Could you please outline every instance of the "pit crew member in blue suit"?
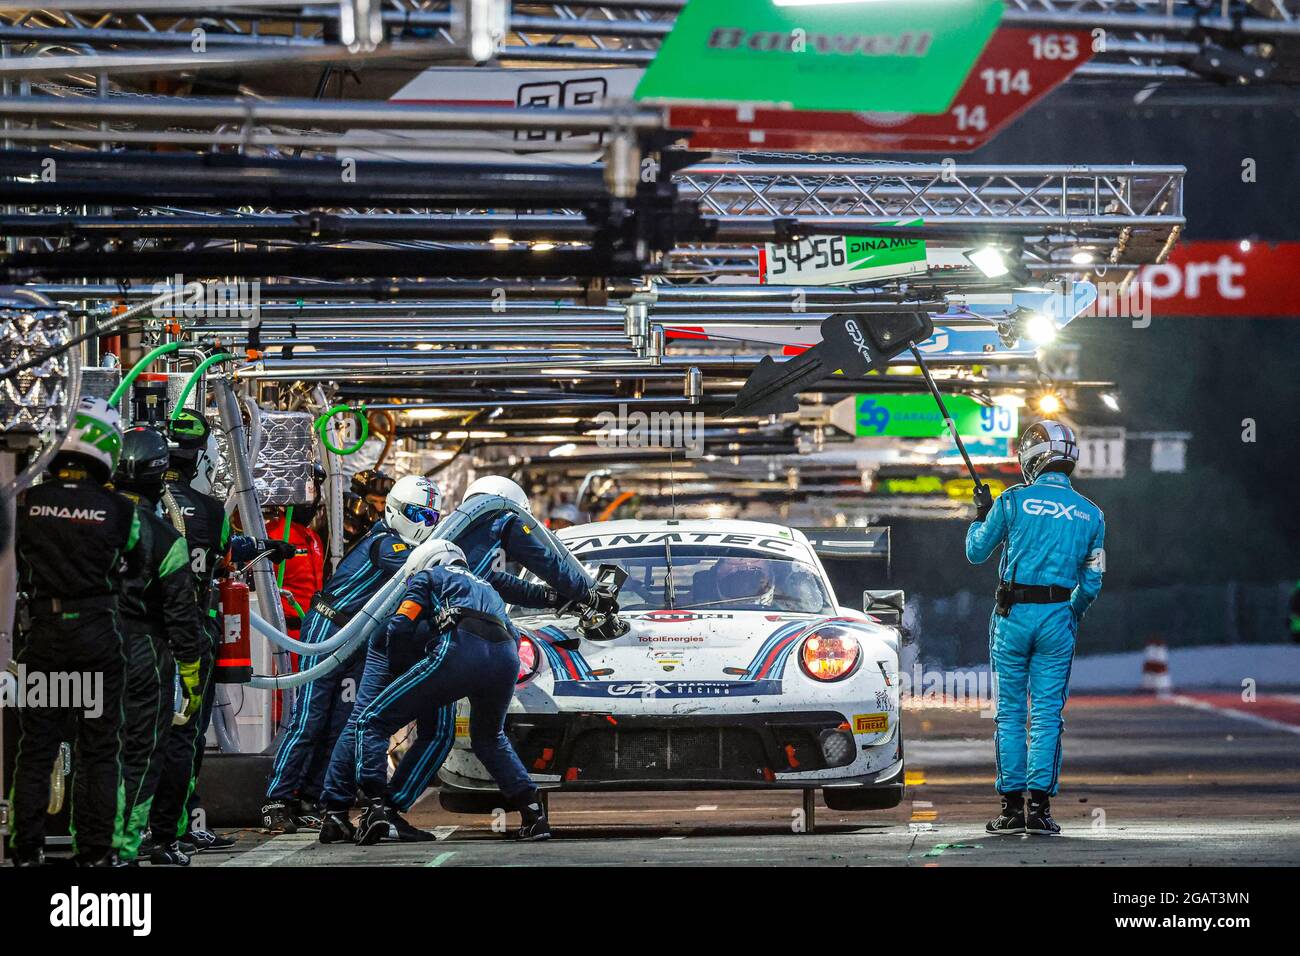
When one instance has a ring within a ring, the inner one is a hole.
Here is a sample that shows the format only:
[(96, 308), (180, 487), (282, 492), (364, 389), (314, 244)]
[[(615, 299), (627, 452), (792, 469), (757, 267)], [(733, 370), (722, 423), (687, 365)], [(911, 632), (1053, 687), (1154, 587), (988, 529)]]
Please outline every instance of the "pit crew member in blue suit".
[[(998, 696), (995, 737), (996, 787), (1001, 796), (1001, 814), (985, 826), (989, 833), (1059, 834), (1060, 829), (1051, 816), (1049, 798), (1058, 792), (1064, 711), (1079, 622), (1100, 592), (1105, 564), (1103, 511), (1072, 488), (1069, 477), (1080, 455), (1073, 430), (1052, 420), (1030, 425), (1019, 441), (1019, 459), (1025, 483), (1008, 489), (994, 502), (987, 486), (980, 486), (974, 497), (978, 516), (967, 532), (966, 553), (971, 563), (983, 563), (1002, 545), (997, 603), (990, 625), (990, 655)], [(1027, 699), (1029, 728), (1026, 734)]]
[[(526, 493), (514, 482), (501, 476), (487, 476), (474, 481), (467, 489), (461, 508), (480, 495), (493, 495), (517, 504), (525, 515), (504, 507), (489, 509), (449, 539), (466, 555), (467, 564), (508, 603), (528, 608), (559, 608), (569, 604), (576, 609), (618, 609), (615, 600), (600, 589), (591, 587), (572, 563), (541, 540)], [(454, 738), (454, 700), (438, 710), (417, 715), (416, 738), (398, 764), (387, 793), (391, 836), (405, 843), (433, 840), (433, 835), (414, 827), (401, 816), (422, 796), (445, 759)], [(389, 686), (390, 682), (418, 659), (405, 647), (384, 648), (372, 639), (353, 712), (358, 715)], [(355, 757), (356, 729), (351, 722), (334, 747), (321, 796), (323, 808), (349, 808), (356, 792)], [(546, 584), (526, 582), (503, 569), (508, 561), (522, 564)], [(338, 827), (323, 827), (321, 842), (334, 842), (350, 838)]]
[[(507, 806), (522, 813), (519, 839), (538, 840), (549, 838), (550, 832), (540, 795), (504, 732), (505, 717), (514, 692), (519, 666), (519, 634), (508, 618), (504, 602), (494, 588), (468, 570), (464, 553), (455, 544), (445, 542), (437, 564), (413, 575), (377, 649), (395, 659), (419, 645), (417, 662), (394, 680), (355, 718), (354, 784), (368, 803), (354, 834), (358, 845), (372, 845), (392, 835), (395, 813), (391, 805), (391, 786), (386, 776), (388, 740), (400, 728), (428, 713), (445, 715), (438, 729), (444, 739), (435, 747), (444, 760), (454, 734), (454, 702), (467, 696), (470, 706), (469, 730), (471, 747), (499, 787)], [(354, 835), (347, 813), (351, 795), (336, 799), (331, 794), (322, 828), (321, 842), (340, 842)]]
[[(441, 494), (436, 484), (421, 476), (402, 477), (388, 494), (384, 518), (376, 522), (342, 559), (323, 591), (314, 596), (300, 631), (302, 641), (317, 644), (335, 635), (403, 566), (413, 547), (430, 537), (441, 513)], [(309, 812), (301, 803), (305, 783), (313, 755), (319, 747), (329, 754), (351, 715), (366, 656), (365, 647), (355, 650), (346, 663), (306, 685), (296, 697), (288, 728), (278, 747), (262, 813), (264, 829), (270, 832), (295, 832), (301, 826), (311, 826)], [(320, 662), (318, 657), (304, 656), (300, 666), (305, 670)]]

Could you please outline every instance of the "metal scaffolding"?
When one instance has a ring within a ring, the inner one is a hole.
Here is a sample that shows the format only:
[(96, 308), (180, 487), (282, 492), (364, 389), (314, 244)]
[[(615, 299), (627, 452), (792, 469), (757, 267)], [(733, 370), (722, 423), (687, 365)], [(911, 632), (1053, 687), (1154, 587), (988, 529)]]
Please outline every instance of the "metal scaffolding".
[[(0, 3), (0, 40), (10, 44), (10, 73), (49, 74), (52, 66), (36, 61), (65, 59), (67, 72), (138, 73), (143, 69), (219, 70), (279, 63), (371, 60), (419, 55), (469, 58), (454, 35), (452, 11), (447, 0), (349, 0), (343, 3), (271, 5), (218, 0), (192, 5), (181, 16), (161, 3), (126, 0), (98, 4), (66, 0), (57, 8), (40, 10)], [(1212, 71), (1200, 58), (1205, 51), (1223, 44), (1255, 54), (1257, 48), (1300, 36), (1295, 5), (1281, 0), (1230, 0), (1209, 11), (1190, 0), (1008, 0), (1002, 23), (1048, 30), (1103, 30), (1091, 61), (1076, 73), (1077, 80), (1150, 79), (1193, 79)], [(550, 4), (515, 1), (511, 6), (509, 28), (496, 58), (505, 65), (647, 65), (670, 29), (685, 0)], [(276, 79), (262, 76), (252, 86), (266, 96), (277, 93)], [(221, 54), (192, 53), (198, 30), (204, 47)], [(372, 29), (383, 43), (358, 42)]]

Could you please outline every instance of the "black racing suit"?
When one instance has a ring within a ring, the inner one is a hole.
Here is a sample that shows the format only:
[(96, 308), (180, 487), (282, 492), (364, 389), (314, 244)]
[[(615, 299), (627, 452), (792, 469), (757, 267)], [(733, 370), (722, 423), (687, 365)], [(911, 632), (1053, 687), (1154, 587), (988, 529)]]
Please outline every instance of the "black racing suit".
[(167, 517), (172, 518), (171, 506), (174, 501), (184, 528), (202, 627), (208, 641), (208, 653), (201, 662), (200, 674), (202, 702), (199, 712), (189, 722), (171, 727), (163, 744), (161, 775), (150, 814), (150, 827), (157, 842), (168, 842), (175, 837), (183, 837), (190, 830), (193, 792), (202, 762), (205, 738), (211, 719), (216, 687), (212, 679), (213, 661), (219, 637), (212, 597), (213, 576), (230, 543), (230, 522), (221, 502), (177, 480), (168, 483), (162, 506)]
[[(136, 859), (164, 764), (162, 742), (169, 731), (174, 711), (174, 685), (177, 662), (202, 661), (211, 657), (211, 644), (201, 622), (190, 569), (188, 543), (172, 525), (157, 516), (146, 500), (139, 509), (141, 563), (124, 578), (120, 604), (127, 655), (123, 768), (124, 810), (115, 845), (124, 861)], [(166, 834), (160, 834), (160, 842), (168, 842)]]
[(121, 744), (125, 661), (118, 619), (118, 574), (123, 555), (136, 548), (140, 525), (134, 504), (81, 471), (66, 469), (20, 495), (16, 516), (16, 539), (19, 588), (26, 596), (15, 656), (22, 677), (43, 676), (50, 687), (59, 675), (77, 675), (90, 682), (94, 699), (46, 701), (40, 706), (24, 706), (18, 709), (19, 738), (13, 784), (13, 823), (10, 843), (20, 857), (34, 857), (43, 846), (52, 766), (61, 742), (68, 739), (74, 746), (72, 821), (74, 849), (84, 859), (103, 857), (111, 849), (116, 823)]

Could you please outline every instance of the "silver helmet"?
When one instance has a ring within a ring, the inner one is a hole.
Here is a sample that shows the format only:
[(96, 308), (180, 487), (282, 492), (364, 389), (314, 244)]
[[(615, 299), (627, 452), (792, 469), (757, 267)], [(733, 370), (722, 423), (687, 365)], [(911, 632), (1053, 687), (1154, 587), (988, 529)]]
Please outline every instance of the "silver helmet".
[(1033, 483), (1051, 463), (1066, 462), (1066, 467), (1055, 469), (1070, 474), (1078, 460), (1079, 452), (1075, 434), (1070, 428), (1056, 421), (1046, 420), (1030, 425), (1021, 436), (1018, 453), (1020, 466), (1026, 483)]

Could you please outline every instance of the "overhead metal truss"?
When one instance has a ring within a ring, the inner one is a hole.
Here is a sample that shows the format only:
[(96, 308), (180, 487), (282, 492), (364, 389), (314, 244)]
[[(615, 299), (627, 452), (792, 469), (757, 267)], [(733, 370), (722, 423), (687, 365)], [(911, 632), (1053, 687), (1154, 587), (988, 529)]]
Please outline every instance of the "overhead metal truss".
[[(371, 0), (285, 5), (216, 0), (187, 6), (183, 16), (163, 2), (108, 0), (102, 5), (66, 0), (60, 8), (38, 10), (0, 3), (0, 41), (9, 43), (11, 59), (0, 72), (49, 74), (51, 66), (36, 60), (68, 58), (67, 72), (85, 71), (80, 83), (100, 73), (225, 70), (242, 65), (256, 68), (272, 61), (322, 62), (335, 57), (359, 64), (371, 59), (417, 54), (432, 57), (459, 48), (452, 36), (450, 4), (444, 0), (373, 0), (388, 42), (375, 49), (342, 49), (339, 38), (354, 35), (356, 17), (369, 15)], [(1105, 31), (1091, 61), (1076, 72), (1076, 79), (1192, 79), (1205, 67), (1197, 59), (1207, 48), (1222, 44), (1277, 56), (1279, 42), (1300, 37), (1300, 23), (1293, 0), (1229, 0), (1206, 9), (1191, 0), (1008, 0), (1002, 22), (1014, 26)], [(647, 65), (686, 0), (633, 0), (625, 2), (546, 4), (516, 1), (512, 5), (509, 32), (497, 59), (507, 65)], [(191, 54), (195, 30), (201, 30), (211, 58)], [(266, 96), (276, 92), (275, 79), (260, 76), (252, 88)]]
[[(626, 211), (601, 192), (610, 177), (595, 167), (506, 167), (500, 177), (484, 167), (366, 163), (357, 166), (357, 185), (341, 182), (334, 165), (298, 160), (250, 160), (192, 169), (196, 162), (141, 155), (138, 173), (125, 155), (74, 154), (62, 161), (57, 184), (43, 183), (38, 173), (44, 155), (17, 151), (0, 156), (0, 196), (22, 210), (9, 220), (8, 235), (36, 237), (23, 243), (28, 252), (71, 248), (93, 256), (111, 240), (114, 252), (185, 248), (177, 256), (193, 255), (191, 270), (238, 242), (261, 242), (249, 252), (274, 253), (277, 244), (310, 245), (324, 258), (364, 260), (377, 243), (411, 251), (439, 249), (446, 264), (493, 248), (493, 268), (528, 267), (515, 275), (593, 275), (589, 272), (542, 271), (574, 260), (573, 250), (609, 247), (615, 235), (630, 254), (635, 236), (654, 236), (657, 244), (640, 253), (641, 269), (661, 272), (654, 249), (667, 253), (672, 274), (753, 272), (756, 244), (816, 233), (860, 234), (890, 223), (922, 222), (938, 241), (956, 229), (962, 243), (973, 244), (975, 233), (1016, 237), (1030, 266), (1077, 271), (1068, 259), (1083, 247), (1103, 266), (1158, 262), (1184, 224), (1181, 166), (1011, 166), (879, 163), (696, 163), (673, 175), (677, 195), (663, 194), (641, 206), (633, 196)], [(79, 215), (68, 207), (105, 203), (124, 211), (113, 215)], [(624, 257), (606, 264), (606, 275), (636, 275), (637, 263)], [(627, 214), (653, 217), (655, 229), (628, 230)], [(540, 257), (526, 252), (540, 242), (570, 244)], [(390, 275), (427, 275), (427, 265), (410, 274), (381, 257)], [(548, 198), (560, 198), (574, 208), (538, 209)], [(245, 274), (231, 258), (217, 274)], [(81, 266), (66, 260), (55, 275), (66, 277)], [(473, 277), (472, 269), (448, 269), (444, 276)], [(368, 270), (328, 274), (329, 278), (372, 275)], [(489, 202), (475, 209), (463, 199), (481, 195)], [(418, 196), (429, 197), (417, 208), (401, 208)], [(295, 260), (283, 270), (292, 275), (302, 266)], [(202, 212), (191, 205), (206, 195)], [(86, 101), (58, 105), (90, 108)]]
[(1182, 194), (1183, 166), (1000, 166), (874, 163), (858, 164), (763, 164), (692, 165), (678, 176), (683, 197), (699, 200), (703, 214), (716, 219), (722, 231), (742, 232), (745, 221), (795, 219), (801, 224), (833, 225), (847, 234), (876, 225), (919, 219), (932, 226), (969, 226), (1023, 234), (1031, 262), (1062, 265), (1073, 247), (1096, 248), (1110, 263), (1155, 261), (1184, 224)]

